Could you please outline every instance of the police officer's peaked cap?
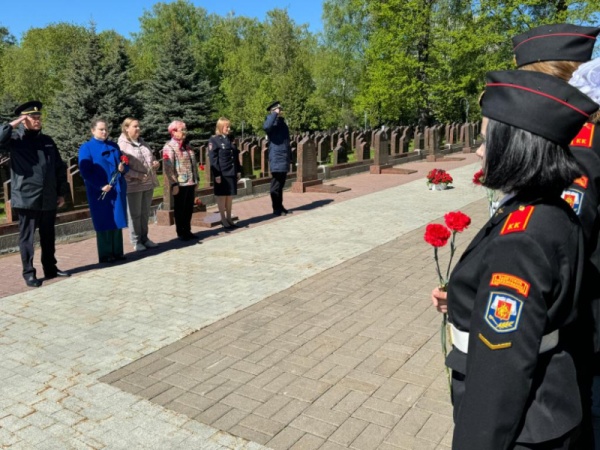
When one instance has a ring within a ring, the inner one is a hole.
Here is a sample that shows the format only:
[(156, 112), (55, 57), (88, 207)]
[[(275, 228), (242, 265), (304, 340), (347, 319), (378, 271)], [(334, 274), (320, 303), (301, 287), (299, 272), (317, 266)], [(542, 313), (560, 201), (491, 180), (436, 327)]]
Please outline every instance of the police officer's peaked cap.
[(600, 32), (600, 28), (594, 27), (586, 27), (568, 24), (556, 24), (552, 25), (546, 25), (534, 28), (513, 38), (513, 46), (517, 67), (541, 61), (574, 61), (585, 62), (590, 61), (597, 36)]
[(279, 101), (274, 101), (266, 108), (267, 112), (270, 112), (273, 108), (278, 107), (282, 108), (281, 107), (281, 105)]
[(567, 83), (553, 76), (538, 72), (515, 70), (489, 72), (486, 77), (486, 87), (485, 92), (481, 99), (482, 115), (491, 119), (520, 128), (562, 145), (568, 145), (592, 114), (600, 107), (587, 96)]
[(41, 114), (42, 107), (42, 103), (39, 101), (29, 101), (17, 107), (14, 112), (16, 116), (35, 114)]

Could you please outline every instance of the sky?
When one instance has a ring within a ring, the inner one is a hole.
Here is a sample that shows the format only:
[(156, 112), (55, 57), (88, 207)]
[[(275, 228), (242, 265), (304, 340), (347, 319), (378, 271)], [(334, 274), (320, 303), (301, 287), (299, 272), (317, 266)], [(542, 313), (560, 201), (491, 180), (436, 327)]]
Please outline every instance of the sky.
[[(29, 28), (44, 27), (55, 22), (66, 22), (86, 26), (93, 20), (98, 31), (113, 29), (128, 39), (131, 33), (139, 31), (139, 20), (144, 10), (151, 10), (153, 5), (159, 1), (152, 0), (102, 0), (98, 1), (84, 0), (29, 0), (24, 2), (2, 0), (2, 13), (0, 17), (0, 26), (6, 27), (18, 40)], [(204, 8), (209, 12), (224, 16), (233, 10), (237, 16), (257, 17), (260, 21), (264, 20), (267, 11), (276, 8), (287, 9), (289, 15), (298, 24), (308, 24), (311, 32), (321, 31), (322, 0), (190, 0), (194, 5)], [(173, 0), (163, 0), (163, 3), (171, 3)]]

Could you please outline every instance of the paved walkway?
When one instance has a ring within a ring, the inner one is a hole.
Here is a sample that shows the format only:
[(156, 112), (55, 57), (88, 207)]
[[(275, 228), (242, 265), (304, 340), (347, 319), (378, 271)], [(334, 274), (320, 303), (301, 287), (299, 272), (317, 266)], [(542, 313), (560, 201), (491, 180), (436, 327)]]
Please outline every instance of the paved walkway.
[[(151, 234), (162, 247), (131, 258), (129, 263), (106, 267), (95, 264), (94, 239), (62, 245), (57, 249), (61, 268), (77, 270), (76, 276), (2, 298), (0, 326), (0, 378), (0, 445), (16, 448), (155, 448), (159, 449), (228, 448), (328, 448), (447, 448), (450, 443), (451, 417), (438, 341), (439, 317), (428, 305), (428, 294), (435, 281), (430, 249), (422, 241), (423, 226), (448, 211), (462, 208), (473, 215), (474, 223), (463, 243), (485, 222), (484, 192), (471, 184), (475, 158), (470, 154), (465, 162), (415, 163), (420, 172), (412, 177), (360, 175), (332, 182), (353, 188), (347, 195), (286, 194), (286, 207), (296, 209), (295, 215), (274, 219), (268, 217), (268, 197), (234, 203), (234, 210), (248, 227), (231, 233), (208, 231), (199, 245), (184, 246), (170, 239), (173, 229), (153, 227)], [(423, 174), (434, 166), (452, 168), (456, 188), (443, 192), (426, 192)], [(4, 275), (2, 293), (21, 284), (17, 255), (0, 258), (0, 268)]]

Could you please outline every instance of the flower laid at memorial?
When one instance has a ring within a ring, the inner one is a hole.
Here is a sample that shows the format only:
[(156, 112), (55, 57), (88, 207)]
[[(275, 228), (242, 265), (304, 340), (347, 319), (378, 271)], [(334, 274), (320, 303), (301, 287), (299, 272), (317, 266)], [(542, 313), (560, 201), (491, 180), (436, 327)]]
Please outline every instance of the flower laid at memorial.
[[(424, 240), (434, 248), (434, 260), (439, 282), (439, 290), (446, 291), (449, 279), (452, 262), (456, 249), (455, 241), (457, 233), (461, 233), (471, 225), (471, 218), (467, 215), (459, 211), (455, 212), (450, 212), (444, 215), (445, 225), (439, 224), (428, 224), (425, 231)], [(444, 273), (442, 272), (439, 261), (438, 249), (445, 246), (450, 241), (450, 254), (448, 264)], [(441, 331), (441, 342), (444, 359), (447, 355), (447, 313), (443, 313)], [(450, 382), (448, 367), (446, 368), (449, 384)]]
[(485, 177), (483, 169), (481, 169), (474, 174), (472, 181), (474, 185), (479, 186), (484, 186), (485, 190), (486, 190), (486, 195), (488, 202), (489, 212), (491, 218), (499, 206), (499, 197), (498, 192), (492, 189), (485, 187), (484, 185), (485, 181)]
[(194, 205), (197, 206), (202, 206), (202, 200), (198, 197), (197, 196), (194, 200)]
[[(111, 175), (111, 179), (110, 179), (108, 184), (112, 187), (115, 185), (118, 179), (121, 174), (118, 169), (115, 169)], [(120, 158), (120, 162), (124, 164), (125, 165), (129, 165), (129, 159), (126, 155), (122, 155)], [(108, 192), (107, 191), (103, 191), (100, 196), (98, 200), (104, 200)]]
[(426, 176), (427, 180), (427, 186), (432, 190), (443, 190), (447, 188), (447, 186), (453, 182), (453, 178), (449, 173), (442, 169), (437, 169), (433, 168)]

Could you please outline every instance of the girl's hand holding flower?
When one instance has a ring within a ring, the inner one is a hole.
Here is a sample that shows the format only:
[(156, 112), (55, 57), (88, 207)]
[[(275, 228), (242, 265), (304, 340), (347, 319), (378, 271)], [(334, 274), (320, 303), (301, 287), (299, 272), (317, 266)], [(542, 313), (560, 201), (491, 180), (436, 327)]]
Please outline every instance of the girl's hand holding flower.
[(436, 311), (443, 313), (447, 313), (447, 293), (438, 287), (437, 287), (432, 291), (431, 298), (433, 306), (438, 310)]

